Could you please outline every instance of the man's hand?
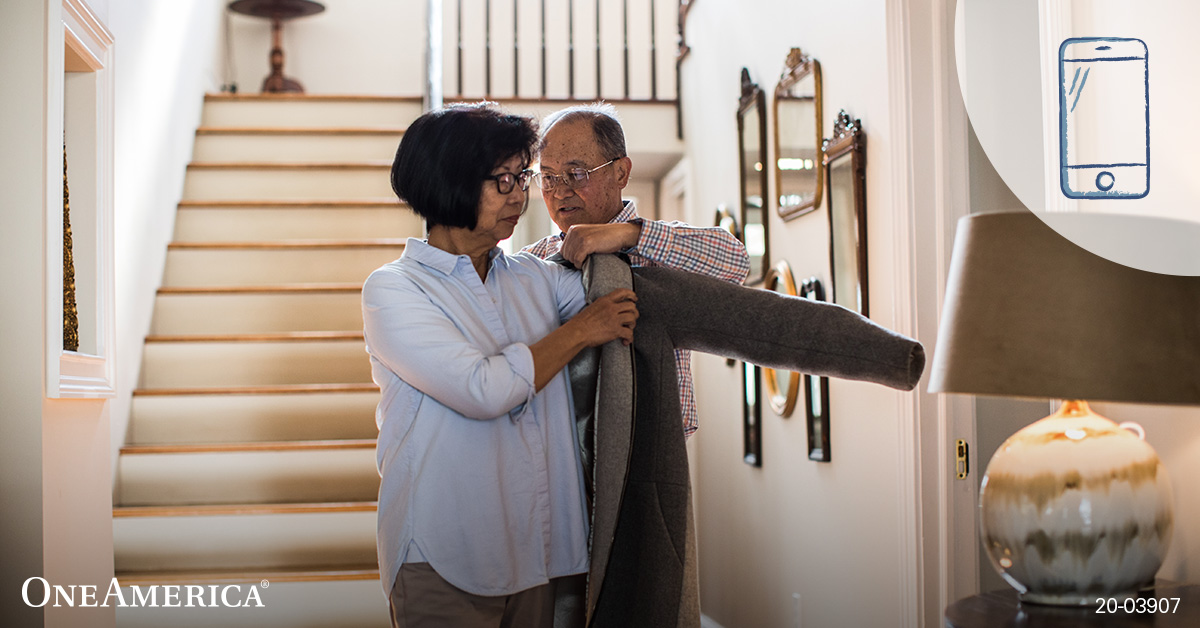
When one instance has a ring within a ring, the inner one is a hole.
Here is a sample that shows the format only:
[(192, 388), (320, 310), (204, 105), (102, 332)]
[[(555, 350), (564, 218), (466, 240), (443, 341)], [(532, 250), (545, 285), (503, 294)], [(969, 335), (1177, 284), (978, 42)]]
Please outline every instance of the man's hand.
[(591, 253), (612, 253), (633, 247), (637, 244), (641, 231), (640, 223), (609, 223), (607, 224), (584, 224), (570, 226), (565, 234), (560, 251), (564, 258), (579, 268)]

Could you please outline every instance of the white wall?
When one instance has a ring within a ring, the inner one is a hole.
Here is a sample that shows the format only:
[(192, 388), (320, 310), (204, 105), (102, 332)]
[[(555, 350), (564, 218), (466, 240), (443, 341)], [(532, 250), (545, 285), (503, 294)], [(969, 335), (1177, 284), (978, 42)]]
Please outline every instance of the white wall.
[[(60, 238), (47, 225), (61, 222), (61, 156), (56, 138), (62, 137), (61, 77), (63, 57), (62, 11), (60, 1), (5, 3), (0, 7), (0, 80), (6, 88), (0, 94), (0, 135), (5, 139), (0, 155), (0, 185), (5, 191), (5, 208), (0, 213), (0, 283), (5, 289), (0, 305), (0, 388), (0, 534), (0, 624), (7, 626), (114, 626), (114, 609), (28, 608), (21, 599), (22, 582), (37, 575), (55, 584), (106, 586), (113, 573), (109, 451), (109, 402), (102, 400), (53, 400), (44, 398), (47, 334), (61, 333), (57, 322), (47, 327), (47, 285), (62, 269), (60, 260), (47, 261), (47, 238)], [(107, 3), (92, 7), (101, 22), (106, 21)]]
[(181, 197), (186, 165), (190, 162), (195, 130), (199, 123), (204, 93), (217, 91), (219, 78), (216, 48), (224, 3), (220, 0), (126, 0), (112, 4), (109, 20), (116, 52), (115, 125), (115, 243), (116, 247), (118, 396), (112, 406), (112, 461), (125, 440), (132, 389), (137, 387), (143, 340), (149, 329), (155, 291), (160, 286), (167, 245), (172, 235), (176, 207)]
[(44, 9), (40, 3), (4, 3), (0, 9), (0, 36), (5, 52), (0, 58), (0, 80), (6, 88), (0, 94), (0, 124), (5, 145), (0, 155), (0, 184), (5, 190), (5, 208), (0, 213), (0, 279), (5, 295), (0, 302), (0, 317), (5, 333), (0, 335), (0, 388), (4, 405), (0, 411), (0, 505), (5, 511), (0, 523), (0, 617), (10, 625), (42, 625), (43, 612), (24, 607), (20, 598), (20, 585), (27, 577), (44, 575), (42, 551), (42, 441), (41, 402), (43, 382), (43, 228), (46, 193), (42, 187), (45, 141), (46, 110), (42, 95), (47, 87), (43, 59), (46, 42)]
[(1200, 222), (1200, 182), (1195, 174), (1196, 164), (1195, 148), (1200, 138), (1200, 130), (1195, 125), (1178, 123), (1195, 117), (1195, 104), (1200, 98), (1200, 87), (1194, 79), (1195, 26), (1200, 20), (1200, 5), (1186, 0), (1174, 0), (1156, 3), (1152, 10), (1119, 0), (1077, 0), (1072, 3), (1073, 24), (1069, 34), (1076, 37), (1091, 36), (1140, 38), (1148, 47), (1150, 156), (1151, 172), (1150, 193), (1143, 199), (1104, 199), (1087, 202), (1084, 211), (1159, 216)]
[[(425, 0), (324, 0), (326, 10), (320, 14), (284, 22), (283, 29), (284, 75), (300, 82), (309, 94), (354, 94), (420, 96), (424, 87)], [(268, 57), (271, 46), (270, 20), (229, 13), (221, 39), (223, 60), (232, 60), (232, 67), (218, 66), (219, 85), (232, 81), (237, 83), (239, 93), (259, 93), (264, 78), (271, 72)]]
[[(830, 382), (832, 463), (809, 462), (802, 408), (786, 420), (763, 407), (763, 467), (757, 470), (743, 463), (739, 371), (725, 367), (725, 360), (702, 356), (694, 359), (701, 427), (692, 442), (700, 557), (702, 612), (724, 626), (886, 627), (902, 624), (901, 574), (900, 511), (896, 477), (900, 437), (897, 417), (899, 393), (879, 386), (835, 380)], [(828, 136), (840, 108), (861, 119), (868, 139), (867, 198), (871, 314), (878, 323), (892, 327), (895, 298), (888, 280), (896, 260), (893, 231), (903, 218), (890, 206), (890, 143), (885, 6), (881, 0), (775, 2), (759, 0), (739, 3), (697, 3), (687, 18), (687, 39), (692, 48), (682, 74), (687, 153), (692, 169), (691, 222), (710, 224), (716, 204), (739, 205), (736, 121), (740, 68), (745, 65), (768, 96), (768, 104), (789, 48), (796, 45), (821, 62), (824, 78), (824, 136)], [(788, 259), (798, 280), (815, 275), (828, 286), (828, 228), (823, 210), (785, 223), (771, 209), (770, 236), (771, 260)]]

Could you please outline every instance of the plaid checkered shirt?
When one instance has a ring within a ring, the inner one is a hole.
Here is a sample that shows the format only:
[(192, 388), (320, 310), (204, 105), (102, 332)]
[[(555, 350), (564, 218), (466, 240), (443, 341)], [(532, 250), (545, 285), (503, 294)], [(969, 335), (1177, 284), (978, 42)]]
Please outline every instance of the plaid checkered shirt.
[[(641, 225), (641, 234), (635, 246), (622, 252), (628, 255), (633, 266), (662, 266), (701, 274), (740, 285), (749, 273), (749, 261), (743, 244), (721, 227), (698, 227), (675, 221), (669, 222), (646, 220), (638, 216), (634, 202), (626, 199), (622, 210), (609, 223), (633, 222)], [(690, 366), (690, 350), (676, 350), (675, 354), (679, 382), (684, 434), (689, 437), (698, 429), (698, 421), (693, 382)], [(560, 233), (545, 238), (522, 249), (542, 259), (559, 252), (565, 234)]]

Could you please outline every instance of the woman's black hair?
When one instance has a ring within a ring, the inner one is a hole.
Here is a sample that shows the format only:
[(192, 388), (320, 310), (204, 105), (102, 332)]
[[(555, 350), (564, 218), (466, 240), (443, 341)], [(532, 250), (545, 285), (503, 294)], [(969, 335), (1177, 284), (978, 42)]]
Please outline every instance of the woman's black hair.
[(391, 171), (392, 188), (399, 198), (425, 219), (428, 228), (439, 226), (475, 229), (483, 181), (497, 166), (515, 155), (521, 155), (523, 165), (529, 165), (537, 138), (536, 124), (531, 118), (503, 113), (495, 103), (483, 102), (465, 105), (455, 105), (429, 112), (421, 116), (407, 128), (400, 143)]

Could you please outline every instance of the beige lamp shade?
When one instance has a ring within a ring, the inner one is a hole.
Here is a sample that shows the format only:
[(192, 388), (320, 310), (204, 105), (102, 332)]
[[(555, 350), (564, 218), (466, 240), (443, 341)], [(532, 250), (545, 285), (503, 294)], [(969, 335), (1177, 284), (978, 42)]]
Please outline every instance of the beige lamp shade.
[[(1165, 275), (1132, 269), (1096, 256), (1061, 236), (1032, 214), (1027, 211), (970, 215), (959, 222), (928, 391), (984, 395), (1158, 403), (1200, 404), (1200, 278)], [(1112, 220), (1110, 216), (1086, 213), (1054, 216), (1058, 220)]]

